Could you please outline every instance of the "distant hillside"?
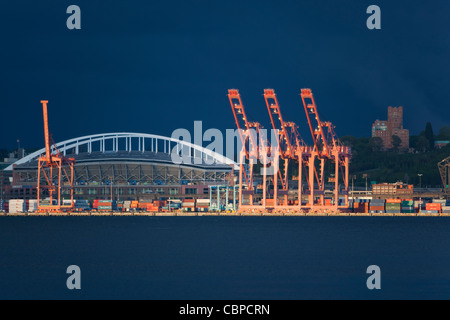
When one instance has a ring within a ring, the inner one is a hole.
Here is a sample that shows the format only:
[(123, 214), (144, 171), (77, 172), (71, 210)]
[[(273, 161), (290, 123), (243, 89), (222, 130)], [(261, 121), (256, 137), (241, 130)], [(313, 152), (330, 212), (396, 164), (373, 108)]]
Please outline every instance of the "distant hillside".
[(437, 165), (443, 159), (450, 156), (450, 144), (444, 148), (418, 153), (405, 153), (401, 154), (391, 151), (374, 151), (370, 138), (357, 138), (349, 136), (340, 138), (343, 143), (352, 147), (352, 152), (353, 156), (350, 167), (350, 173), (357, 176), (358, 184), (361, 184), (363, 179), (362, 175), (367, 173), (369, 181), (386, 182), (391, 182), (402, 181), (408, 183), (417, 185), (419, 181), (418, 173), (423, 174), (422, 179), (422, 185), (441, 187), (442, 184)]

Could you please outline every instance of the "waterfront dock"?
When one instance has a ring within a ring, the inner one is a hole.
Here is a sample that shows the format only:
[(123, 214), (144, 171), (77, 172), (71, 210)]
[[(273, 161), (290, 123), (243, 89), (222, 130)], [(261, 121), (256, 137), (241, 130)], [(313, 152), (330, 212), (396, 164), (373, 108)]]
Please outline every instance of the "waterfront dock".
[(47, 216), (54, 217), (66, 217), (70, 216), (77, 217), (95, 216), (100, 217), (108, 217), (112, 216), (117, 217), (134, 217), (138, 216), (145, 217), (170, 217), (181, 216), (186, 217), (209, 216), (232, 217), (236, 216), (261, 217), (450, 217), (450, 213), (350, 213), (346, 212), (330, 213), (305, 213), (301, 212), (295, 213), (291, 212), (287, 213), (272, 213), (268, 212), (262, 213), (256, 212), (250, 213), (228, 212), (103, 212), (88, 211), (84, 212), (53, 212), (47, 213), (43, 212), (5, 213), (0, 213), (0, 216), (9, 217), (43, 217)]

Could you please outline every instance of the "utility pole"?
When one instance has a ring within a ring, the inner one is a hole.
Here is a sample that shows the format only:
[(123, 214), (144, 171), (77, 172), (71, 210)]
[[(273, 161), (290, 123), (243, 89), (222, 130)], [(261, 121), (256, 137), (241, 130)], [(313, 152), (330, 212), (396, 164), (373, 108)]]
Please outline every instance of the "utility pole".
[(419, 213), (421, 213), (422, 205), (421, 190), (421, 178), (423, 174), (418, 174), (419, 178)]

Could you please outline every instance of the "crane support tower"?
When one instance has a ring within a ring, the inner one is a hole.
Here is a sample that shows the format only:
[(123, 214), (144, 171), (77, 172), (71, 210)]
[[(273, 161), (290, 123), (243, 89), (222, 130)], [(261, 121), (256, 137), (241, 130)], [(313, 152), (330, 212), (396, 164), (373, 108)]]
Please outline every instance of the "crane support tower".
[[(348, 208), (349, 167), (349, 163), (351, 156), (351, 149), (340, 142), (334, 130), (334, 125), (330, 122), (325, 122), (321, 121), (318, 111), (311, 89), (301, 89), (301, 97), (311, 133), (313, 141), (313, 146), (312, 155), (309, 160), (309, 181), (312, 181), (309, 197), (308, 206), (314, 211), (328, 209), (332, 205), (326, 205), (324, 200), (325, 182), (325, 161), (334, 162), (335, 168), (334, 179), (330, 182), (334, 182), (334, 210), (337, 211), (339, 206), (339, 195), (345, 195), (345, 204), (341, 207)], [(344, 186), (342, 192), (340, 190), (340, 176)], [(314, 176), (316, 176), (316, 180), (318, 187), (315, 191)], [(316, 193), (319, 197), (317, 203), (315, 197)], [(314, 170), (317, 164), (319, 166), (318, 170)]]
[(447, 198), (450, 197), (450, 190), (449, 186), (450, 182), (450, 157), (447, 157), (447, 158), (438, 163), (438, 166), (442, 181), (444, 190), (444, 192)]
[[(49, 131), (47, 105), (49, 101), (43, 100), (41, 102), (43, 110), (45, 145), (45, 154), (41, 155), (38, 160), (37, 198), (38, 202), (38, 212), (69, 212), (74, 210), (73, 189), (73, 180), (75, 159), (64, 157), (54, 144), (51, 146), (50, 142), (51, 138)], [(64, 184), (70, 186), (70, 205), (64, 205), (61, 193), (62, 185)], [(41, 200), (41, 195), (47, 195), (50, 200)]]

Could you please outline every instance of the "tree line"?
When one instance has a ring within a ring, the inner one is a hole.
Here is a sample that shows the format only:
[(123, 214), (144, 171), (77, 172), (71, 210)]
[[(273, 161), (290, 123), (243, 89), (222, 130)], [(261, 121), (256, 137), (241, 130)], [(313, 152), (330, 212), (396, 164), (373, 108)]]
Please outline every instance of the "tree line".
[(440, 129), (437, 135), (434, 134), (431, 123), (427, 123), (425, 129), (416, 136), (410, 136), (410, 148), (407, 152), (399, 149), (400, 143), (393, 136), (393, 148), (389, 150), (382, 150), (382, 145), (379, 138), (358, 138), (351, 136), (345, 136), (341, 138), (341, 141), (352, 148), (352, 158), (350, 168), (350, 175), (357, 175), (357, 180), (359, 184), (363, 184), (363, 175), (367, 174), (369, 181), (384, 182), (393, 183), (398, 181), (402, 181), (406, 183), (418, 185), (419, 181), (418, 174), (422, 174), (422, 185), (438, 187), (442, 187), (442, 183), (437, 164), (442, 160), (450, 155), (450, 143), (441, 149), (435, 148), (435, 141), (450, 141), (450, 127), (445, 126)]

